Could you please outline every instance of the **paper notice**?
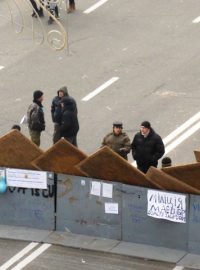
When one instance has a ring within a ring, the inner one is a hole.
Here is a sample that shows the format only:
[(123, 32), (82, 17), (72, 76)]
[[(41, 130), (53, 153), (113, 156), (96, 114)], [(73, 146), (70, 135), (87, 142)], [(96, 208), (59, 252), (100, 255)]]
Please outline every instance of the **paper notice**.
[(101, 183), (100, 182), (92, 181), (91, 192), (90, 193), (91, 195), (100, 196), (101, 192)]
[(105, 213), (110, 214), (118, 214), (118, 203), (105, 203)]
[(111, 184), (103, 183), (103, 187), (102, 194), (103, 197), (112, 198), (113, 194), (113, 185)]

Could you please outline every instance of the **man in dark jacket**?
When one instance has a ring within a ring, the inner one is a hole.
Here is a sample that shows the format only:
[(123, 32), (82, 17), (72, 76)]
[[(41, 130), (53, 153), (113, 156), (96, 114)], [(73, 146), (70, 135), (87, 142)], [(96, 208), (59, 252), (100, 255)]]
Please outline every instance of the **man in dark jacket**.
[[(37, 19), (37, 16), (41, 17), (45, 16), (43, 15), (43, 11), (42, 7), (38, 8), (38, 7), (35, 0), (30, 0), (30, 1), (32, 5), (34, 10), (33, 9), (32, 17), (36, 17)], [(43, 1), (39, 1), (42, 3), (43, 3)]]
[(63, 137), (68, 141), (75, 146), (77, 146), (77, 134), (79, 130), (79, 125), (77, 113), (77, 109), (76, 105), (71, 97), (63, 97), (60, 102), (62, 107), (61, 119), (61, 123), (60, 127), (61, 137)]
[(150, 166), (152, 166), (157, 167), (158, 163), (158, 160), (164, 155), (165, 151), (163, 142), (161, 138), (151, 127), (151, 126), (150, 122), (146, 121), (145, 121), (141, 123), (140, 132), (137, 133), (134, 138), (131, 145), (132, 151), (132, 155), (137, 164), (138, 169), (145, 173), (147, 172)]
[(43, 108), (42, 101), (43, 103), (43, 92), (39, 90), (36, 90), (33, 94), (33, 102), (29, 107), (27, 113), (27, 120), (29, 131), (31, 138), (32, 141), (38, 146), (40, 146), (40, 140), (41, 132), (45, 130), (45, 124)]
[(57, 91), (57, 96), (54, 97), (52, 101), (51, 110), (52, 121), (54, 122), (54, 127), (53, 142), (54, 144), (61, 139), (60, 129), (61, 121), (61, 110), (62, 112), (61, 104), (60, 102), (63, 97), (68, 97), (72, 100), (77, 112), (77, 108), (76, 101), (71, 97), (69, 97), (68, 90), (66, 86), (62, 87)]
[(127, 154), (130, 152), (131, 147), (130, 140), (128, 136), (125, 132), (122, 132), (123, 126), (122, 122), (116, 121), (113, 124), (113, 131), (107, 134), (104, 138), (102, 144), (102, 146), (107, 146), (109, 147), (118, 154), (125, 159), (128, 160)]

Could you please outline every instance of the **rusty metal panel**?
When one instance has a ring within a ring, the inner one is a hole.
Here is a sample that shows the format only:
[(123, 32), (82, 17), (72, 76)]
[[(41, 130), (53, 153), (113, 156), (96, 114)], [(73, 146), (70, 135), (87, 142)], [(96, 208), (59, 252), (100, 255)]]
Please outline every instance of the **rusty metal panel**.
[[(122, 240), (125, 241), (151, 245), (160, 246), (177, 249), (187, 250), (188, 238), (188, 220), (187, 218), (187, 223), (179, 223), (171, 222), (167, 220), (159, 219), (152, 218), (147, 215), (147, 190), (149, 189), (144, 188), (131, 186), (127, 185), (123, 185), (122, 190), (123, 194), (122, 199), (123, 202), (122, 207)], [(189, 196), (186, 195), (186, 201), (187, 217), (188, 217), (189, 205)]]
[(20, 132), (17, 130), (12, 130), (7, 134), (1, 137), (0, 140), (0, 166), (3, 167), (27, 169), (32, 169), (36, 168), (31, 165), (31, 161), (43, 154), (43, 151), (39, 148)]
[(93, 154), (79, 163), (76, 167), (79, 169), (89, 177), (99, 179), (103, 179), (115, 182), (119, 182), (132, 185), (136, 185), (148, 187), (156, 187), (150, 182), (149, 182), (145, 175), (140, 171), (123, 158), (109, 148), (109, 147), (105, 146), (97, 151)]
[(200, 180), (199, 182), (200, 176), (200, 163), (192, 163), (194, 164), (189, 164), (162, 168), (163, 171), (168, 174), (189, 185), (197, 189), (200, 189)]
[(37, 169), (47, 171), (52, 171), (58, 173), (63, 173), (82, 176), (82, 175), (86, 175), (82, 173), (74, 166), (76, 165), (87, 157), (87, 155), (67, 141), (68, 140), (62, 139), (55, 144), (51, 147), (42, 155), (32, 161), (32, 165)]
[(161, 170), (154, 167), (150, 167), (146, 175), (146, 177), (156, 185), (158, 189), (159, 189), (176, 192), (192, 194), (200, 194), (200, 189), (195, 188), (188, 184), (166, 173)]
[[(102, 186), (105, 182), (100, 180), (82, 177), (79, 177), (67, 175), (63, 175), (59, 174), (58, 176), (57, 203), (57, 231), (69, 231), (73, 233), (82, 234), (114, 239), (121, 239), (121, 183), (114, 183), (108, 182), (112, 185), (113, 193), (112, 198), (108, 198), (101, 195), (100, 196), (92, 195), (91, 190), (92, 182), (100, 183), (101, 189), (102, 192)], [(111, 214), (105, 213), (105, 203), (118, 203), (118, 214)]]

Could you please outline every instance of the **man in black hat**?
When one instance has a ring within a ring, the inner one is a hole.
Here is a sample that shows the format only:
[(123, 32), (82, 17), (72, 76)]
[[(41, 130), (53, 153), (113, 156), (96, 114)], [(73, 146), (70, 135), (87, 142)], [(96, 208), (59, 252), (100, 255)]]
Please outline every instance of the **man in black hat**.
[(137, 166), (138, 169), (145, 173), (147, 172), (150, 166), (152, 166), (157, 167), (158, 163), (158, 160), (164, 155), (165, 151), (163, 142), (161, 138), (152, 128), (150, 122), (146, 121), (145, 121), (141, 123), (140, 130), (134, 137), (131, 146), (133, 159), (136, 160)]
[(124, 132), (122, 132), (123, 126), (122, 122), (116, 121), (113, 124), (113, 131), (107, 134), (104, 138), (102, 144), (102, 148), (103, 146), (107, 146), (109, 147), (118, 154), (125, 159), (128, 160), (127, 154), (129, 153), (131, 148), (129, 136)]
[(27, 120), (29, 131), (31, 138), (32, 142), (33, 142), (38, 146), (40, 146), (40, 139), (41, 133), (44, 129), (45, 131), (45, 124), (43, 108), (42, 101), (43, 103), (43, 92), (39, 90), (36, 90), (33, 94), (33, 102), (29, 107), (27, 113)]

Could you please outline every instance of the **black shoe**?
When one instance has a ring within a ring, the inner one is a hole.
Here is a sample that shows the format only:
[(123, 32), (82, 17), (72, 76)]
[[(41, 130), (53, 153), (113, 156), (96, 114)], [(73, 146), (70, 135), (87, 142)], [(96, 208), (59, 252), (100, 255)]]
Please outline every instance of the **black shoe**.
[(41, 11), (38, 13), (39, 17), (44, 17), (44, 15), (43, 11)]
[(37, 18), (37, 16), (35, 12), (33, 12), (31, 16), (35, 18)]

